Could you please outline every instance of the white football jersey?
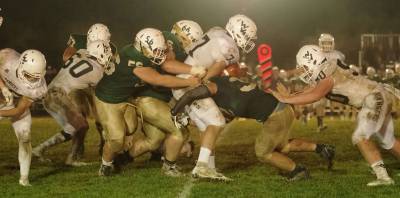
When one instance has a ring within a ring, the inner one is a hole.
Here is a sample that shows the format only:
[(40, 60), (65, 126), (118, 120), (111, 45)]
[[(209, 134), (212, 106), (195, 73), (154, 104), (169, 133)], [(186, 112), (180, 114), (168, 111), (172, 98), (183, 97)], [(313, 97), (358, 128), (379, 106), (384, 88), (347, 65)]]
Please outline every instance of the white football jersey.
[(335, 50), (334, 50), (330, 52), (324, 52), (324, 54), (327, 58), (329, 60), (333, 60), (333, 59), (337, 60), (338, 59), (342, 62), (344, 63), (345, 57), (345, 55), (339, 51)]
[(202, 38), (198, 41), (192, 44), (190, 51), (189, 49), (187, 60), (186, 58), (185, 63), (194, 66), (198, 66), (208, 68), (216, 62), (225, 61), (226, 66), (238, 62), (240, 57), (238, 48), (236, 43), (228, 33), (225, 29), (218, 27), (214, 27), (204, 34)]
[(47, 91), (47, 86), (44, 78), (40, 79), (40, 82), (34, 87), (30, 86), (23, 81), (17, 77), (17, 69), (19, 64), (19, 60), (20, 54), (14, 50), (9, 48), (5, 48), (7, 49), (0, 50), (0, 73), (1, 77), (8, 89), (14, 93), (16, 97), (25, 96), (33, 100), (38, 100), (44, 97)]
[(96, 86), (103, 76), (104, 71), (104, 67), (100, 65), (97, 61), (92, 59), (87, 56), (87, 52), (85, 49), (81, 49), (65, 62), (62, 68), (55, 77), (50, 84), (48, 88), (57, 87), (62, 88), (68, 94), (72, 90), (83, 89)]
[(331, 76), (334, 81), (334, 85), (332, 91), (327, 96), (329, 99), (343, 103), (351, 105), (358, 108), (362, 107), (363, 102), (366, 96), (370, 94), (377, 88), (379, 84), (375, 81), (370, 80), (356, 73), (351, 70), (338, 67), (334, 71)]

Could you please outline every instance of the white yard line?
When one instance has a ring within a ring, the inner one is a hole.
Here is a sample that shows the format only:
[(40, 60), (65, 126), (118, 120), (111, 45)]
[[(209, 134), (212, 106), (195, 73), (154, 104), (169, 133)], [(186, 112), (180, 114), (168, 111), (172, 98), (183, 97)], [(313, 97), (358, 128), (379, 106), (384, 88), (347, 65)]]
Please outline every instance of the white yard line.
[(194, 184), (194, 180), (195, 179), (191, 178), (189, 180), (184, 186), (182, 190), (178, 195), (177, 198), (188, 198), (190, 196), (192, 188), (193, 188)]

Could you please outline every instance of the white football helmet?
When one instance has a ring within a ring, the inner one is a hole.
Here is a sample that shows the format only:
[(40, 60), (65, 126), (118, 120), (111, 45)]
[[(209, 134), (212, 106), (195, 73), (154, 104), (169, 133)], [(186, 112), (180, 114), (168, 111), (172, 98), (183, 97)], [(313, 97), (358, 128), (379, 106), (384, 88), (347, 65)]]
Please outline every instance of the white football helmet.
[(296, 68), (301, 71), (299, 78), (308, 84), (313, 84), (323, 79), (332, 73), (336, 67), (332, 66), (331, 65), (328, 60), (325, 56), (321, 48), (315, 45), (304, 45), (299, 51), (296, 56), (297, 65)]
[(104, 66), (108, 65), (110, 62), (113, 55), (112, 52), (109, 42), (98, 40), (96, 41), (95, 41), (88, 43), (87, 48), (87, 50), (88, 54), (96, 58), (98, 63), (99, 63)]
[(319, 46), (323, 51), (324, 52), (330, 52), (334, 50), (335, 45), (334, 38), (331, 34), (326, 33), (322, 33), (324, 34), (321, 34), (318, 40), (319, 42)]
[(157, 65), (161, 65), (166, 59), (167, 55), (167, 50), (168, 46), (167, 45), (164, 37), (161, 31), (158, 30), (153, 28), (145, 28), (138, 32), (136, 35), (134, 43), (134, 47), (139, 51), (145, 56), (150, 59), (153, 63)]
[(366, 73), (368, 77), (373, 77), (376, 73), (376, 72), (375, 68), (374, 68), (370, 66), (368, 67), (367, 68)]
[(188, 52), (189, 48), (190, 45), (200, 39), (201, 39), (202, 35), (203, 35), (203, 31), (199, 24), (193, 21), (189, 20), (183, 20), (176, 22), (173, 26), (171, 33), (175, 35), (182, 44), (185, 51)]
[(255, 46), (255, 41), (257, 38), (257, 28), (255, 23), (251, 19), (244, 15), (239, 14), (230, 18), (227, 24), (226, 25), (226, 29), (237, 44), (245, 53), (249, 53)]
[(395, 77), (394, 76), (394, 71), (391, 69), (386, 69), (385, 72), (385, 78), (388, 79)]
[(89, 28), (87, 35), (87, 44), (89, 44), (91, 42), (98, 40), (109, 42), (110, 40), (111, 35), (109, 30), (107, 26), (103, 24), (99, 23), (96, 23)]
[(22, 53), (19, 59), (19, 64), (17, 70), (17, 72), (18, 78), (24, 82), (31, 87), (35, 87), (40, 84), (46, 72), (46, 61), (45, 57), (40, 51), (32, 49), (28, 50), (27, 50)]

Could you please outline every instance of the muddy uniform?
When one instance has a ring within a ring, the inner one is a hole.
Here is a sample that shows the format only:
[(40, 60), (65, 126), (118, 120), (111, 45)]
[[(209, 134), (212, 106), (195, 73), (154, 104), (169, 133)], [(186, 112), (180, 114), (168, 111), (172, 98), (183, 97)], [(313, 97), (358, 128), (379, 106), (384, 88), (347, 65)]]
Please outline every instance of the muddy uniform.
[[(235, 42), (225, 30), (219, 27), (214, 27), (207, 32), (200, 40), (193, 44), (188, 57), (185, 61), (186, 64), (207, 68), (211, 67), (215, 63), (224, 61), (226, 67), (227, 66), (239, 62), (239, 50)], [(225, 125), (225, 119), (215, 103), (211, 98), (206, 98), (194, 102), (188, 109), (189, 116), (199, 129), (201, 131), (205, 131), (208, 125), (221, 126)], [(189, 88), (181, 89), (173, 90), (174, 99), (179, 99)], [(182, 75), (182, 74), (177, 77), (188, 78), (192, 75)]]
[(392, 117), (390, 114), (393, 102), (393, 95), (380, 84), (374, 81), (372, 81), (350, 70), (338, 60), (337, 64), (332, 64), (331, 67), (337, 67), (331, 75), (334, 81), (334, 85), (330, 93), (326, 97), (329, 99), (361, 109), (358, 115), (358, 123), (352, 137), (353, 143), (356, 144), (363, 139), (369, 139), (373, 134), (380, 140), (382, 148), (389, 149), (393, 147), (394, 141), (394, 131)]
[[(7, 110), (15, 108), (18, 102), (18, 99), (23, 96), (28, 98), (33, 101), (37, 101), (42, 99), (45, 95), (47, 91), (47, 86), (44, 78), (41, 78), (39, 81), (32, 85), (28, 84), (17, 77), (18, 73), (17, 70), (19, 63), (20, 54), (14, 50), (8, 48), (6, 49), (0, 50), (0, 75), (7, 88), (14, 94), (14, 104), (6, 105), (5, 103), (0, 104), (0, 110)], [(17, 137), (19, 142), (19, 156), (20, 168), (21, 176), (28, 176), (29, 172), (30, 163), (31, 137), (31, 127), (32, 123), (31, 114), (29, 108), (17, 119), (12, 119), (12, 126)], [(29, 155), (28, 159), (25, 158)], [(0, 120), (4, 118), (0, 117)]]
[(93, 104), (93, 100), (91, 92), (103, 76), (104, 70), (103, 66), (101, 65), (95, 60), (89, 57), (85, 49), (80, 49), (77, 53), (67, 60), (60, 71), (49, 85), (49, 91), (43, 102), (45, 108), (55, 119), (59, 125), (63, 127), (63, 131), (73, 136), (76, 132), (73, 121), (77, 119), (85, 120), (90, 111), (89, 109)]

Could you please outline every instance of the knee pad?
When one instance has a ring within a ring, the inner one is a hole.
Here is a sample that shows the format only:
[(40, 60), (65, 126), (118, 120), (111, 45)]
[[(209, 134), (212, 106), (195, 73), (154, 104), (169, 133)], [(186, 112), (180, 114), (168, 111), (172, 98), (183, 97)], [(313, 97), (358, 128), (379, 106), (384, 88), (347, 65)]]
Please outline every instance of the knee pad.
[(122, 151), (124, 147), (124, 143), (123, 139), (112, 139), (114, 140), (110, 140), (108, 141), (111, 151), (115, 153), (118, 153)]
[(26, 130), (21, 130), (17, 132), (16, 132), (18, 137), (18, 141), (21, 143), (30, 143), (31, 139), (31, 135), (30, 130), (24, 129)]

